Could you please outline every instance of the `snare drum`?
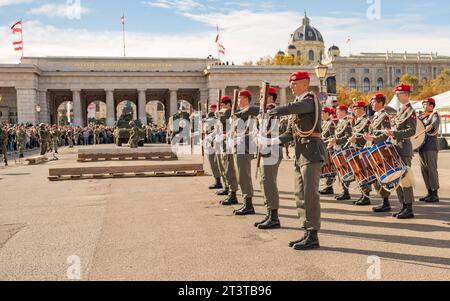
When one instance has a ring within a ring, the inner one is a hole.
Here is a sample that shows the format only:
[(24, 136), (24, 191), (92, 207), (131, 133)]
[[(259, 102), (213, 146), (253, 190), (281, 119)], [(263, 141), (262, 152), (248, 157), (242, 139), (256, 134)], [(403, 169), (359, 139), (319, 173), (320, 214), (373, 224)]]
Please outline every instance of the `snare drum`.
[(383, 142), (376, 145), (369, 150), (368, 151), (366, 156), (370, 165), (372, 168), (380, 184), (387, 186), (395, 186), (401, 180), (405, 173), (407, 169), (396, 149), (394, 145), (390, 142)]
[(373, 170), (370, 165), (368, 160), (366, 156), (369, 149), (362, 149), (347, 157), (347, 161), (354, 175), (359, 187), (364, 187), (372, 184), (376, 182), (377, 178)]
[(327, 151), (328, 157), (328, 161), (327, 163), (323, 165), (322, 169), (321, 178), (324, 179), (324, 178), (326, 179), (331, 178), (331, 179), (336, 177), (336, 169), (333, 163), (332, 158), (332, 150), (328, 149)]
[(341, 179), (344, 183), (348, 183), (354, 181), (355, 179), (354, 175), (346, 160), (349, 156), (356, 152), (356, 149), (353, 147), (348, 147), (340, 150), (334, 153), (332, 160), (339, 174)]

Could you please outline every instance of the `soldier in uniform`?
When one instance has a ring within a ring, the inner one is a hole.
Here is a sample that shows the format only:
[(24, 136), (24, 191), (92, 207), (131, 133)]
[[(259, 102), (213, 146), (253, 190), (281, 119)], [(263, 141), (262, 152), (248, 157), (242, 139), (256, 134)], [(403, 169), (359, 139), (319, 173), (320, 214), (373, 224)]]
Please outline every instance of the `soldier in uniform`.
[(39, 127), (39, 133), (38, 131), (39, 137), (40, 151), (40, 155), (42, 156), (46, 154), (47, 152), (49, 136), (49, 133), (45, 125), (46, 124), (41, 123)]
[[(277, 148), (275, 149), (270, 148), (268, 151), (261, 151), (262, 161), (260, 168), (260, 185), (262, 188), (265, 199), (265, 203), (267, 207), (267, 216), (260, 222), (255, 223), (255, 227), (262, 230), (280, 228), (281, 226), (278, 213), (279, 207), (279, 193), (277, 185), (278, 170), (283, 158), (282, 147), (280, 146), (273, 146)], [(276, 101), (278, 97), (278, 93), (276, 89), (270, 86), (269, 91), (269, 96), (267, 99), (267, 109), (272, 111), (276, 106)], [(271, 132), (276, 130), (276, 118), (271, 118), (268, 123), (266, 130), (268, 138), (276, 137), (278, 133)], [(287, 131), (287, 125), (285, 130), (283, 133)]]
[(8, 134), (6, 124), (5, 124), (0, 127), (0, 154), (2, 154), (5, 166), (8, 166), (7, 153)]
[(306, 250), (315, 249), (320, 247), (318, 235), (321, 226), (320, 217), (320, 197), (318, 191), (322, 166), (326, 160), (326, 151), (325, 146), (321, 138), (322, 125), (321, 116), (321, 105), (315, 94), (309, 91), (310, 80), (310, 76), (308, 72), (298, 72), (291, 75), (289, 79), (290, 86), (293, 93), (296, 97), (295, 101), (284, 106), (277, 107), (269, 111), (269, 116), (284, 116), (291, 115), (289, 126), (287, 132), (283, 134), (278, 138), (271, 138), (270, 145), (283, 143), (295, 140), (295, 197), (302, 228), (305, 231), (303, 236), (300, 240), (290, 242), (288, 245), (296, 250)]
[(130, 132), (130, 136), (128, 144), (130, 145), (130, 148), (138, 148), (139, 136), (139, 129), (133, 120), (128, 124), (132, 127)]
[(73, 148), (74, 146), (74, 131), (72, 127), (70, 127), (67, 131), (67, 137), (69, 145), (69, 148)]
[(244, 201), (244, 206), (234, 212), (235, 215), (253, 215), (255, 212), (252, 200), (254, 195), (254, 191), (251, 173), (251, 162), (254, 157), (254, 153), (252, 153), (251, 148), (250, 129), (253, 129), (255, 120), (253, 116), (257, 116), (259, 112), (259, 107), (252, 105), (252, 95), (250, 91), (246, 90), (239, 91), (239, 111), (234, 114), (234, 117), (239, 120), (235, 124), (236, 128), (233, 128), (232, 131), (236, 131), (236, 144), (234, 158), (235, 165), (237, 173), (238, 181)]
[[(366, 140), (363, 138), (364, 134), (369, 132), (369, 129), (371, 122), (366, 113), (366, 104), (360, 101), (356, 101), (353, 105), (353, 112), (355, 120), (353, 127), (353, 135), (350, 139), (351, 144), (359, 148), (364, 148), (366, 144)], [(353, 204), (361, 206), (367, 206), (371, 204), (370, 195), (371, 190), (371, 186), (367, 185), (365, 187), (361, 187), (362, 195), (360, 199)]]
[(222, 138), (224, 132), (225, 132), (226, 128), (224, 128), (223, 119), (221, 118), (226, 112), (229, 103), (231, 103), (231, 99), (227, 96), (223, 96), (220, 101), (220, 109), (217, 115), (218, 118), (217, 123), (215, 130), (216, 133), (214, 142), (214, 146), (216, 154), (215, 153), (216, 160), (219, 170), (222, 181), (223, 190), (217, 192), (217, 195), (222, 196), (228, 196), (230, 193), (230, 191), (225, 168), (223, 164), (224, 163), (223, 156), (226, 151), (226, 145)]
[[(372, 109), (375, 113), (371, 123), (368, 131), (363, 137), (366, 142), (367, 140), (366, 147), (370, 147), (386, 140), (386, 138), (383, 133), (384, 130), (391, 129), (391, 124), (389, 115), (385, 108), (386, 98), (382, 93), (375, 94), (371, 100), (371, 105)], [(378, 181), (374, 185), (376, 190), (377, 190), (383, 199), (383, 203), (379, 206), (373, 208), (373, 212), (378, 213), (391, 212), (391, 207), (389, 199), (390, 195), (390, 192), (383, 188)]]
[[(334, 120), (332, 120), (332, 118), (333, 110), (325, 105), (322, 110), (322, 139), (325, 141), (334, 137), (336, 128), (336, 124)], [(319, 192), (322, 195), (334, 195), (334, 192), (333, 185), (336, 179), (332, 178), (327, 178), (326, 185), (328, 186)]]
[[(285, 133), (287, 130), (289, 121), (289, 117), (284, 117), (280, 119), (280, 128), (279, 132), (281, 133)], [(284, 145), (285, 150), (287, 159), (291, 159), (289, 152), (289, 149), (291, 145), (291, 143), (288, 143)]]
[[(337, 151), (343, 148), (348, 144), (349, 140), (352, 136), (352, 121), (348, 113), (348, 106), (342, 105), (337, 107), (337, 117), (339, 120), (335, 130), (335, 137), (331, 138), (327, 148), (330, 148), (334, 146), (334, 150)], [(338, 201), (350, 200), (351, 198), (348, 187), (348, 183), (342, 182), (343, 194), (336, 197)]]
[[(390, 138), (394, 140), (393, 142), (403, 162), (406, 166), (411, 167), (412, 160), (413, 154), (414, 156), (412, 145), (410, 138), (416, 134), (417, 122), (417, 117), (415, 111), (410, 103), (411, 86), (405, 84), (401, 84), (394, 89), (399, 100), (401, 107), (396, 116), (394, 129), (385, 130), (384, 134), (386, 139)], [(397, 189), (397, 194), (401, 204), (403, 209), (399, 212), (392, 215), (399, 219), (407, 219), (414, 218), (413, 204), (414, 200), (414, 196), (413, 187), (406, 187), (401, 184)]]
[(439, 182), (439, 177), (437, 164), (439, 149), (438, 137), (437, 136), (439, 132), (441, 119), (438, 113), (434, 111), (437, 102), (432, 98), (429, 98), (423, 102), (424, 113), (420, 118), (426, 127), (427, 134), (425, 143), (419, 150), (421, 169), (422, 175), (429, 194), (425, 197), (420, 199), (420, 201), (430, 203), (435, 203), (439, 202), (438, 191), (440, 187)]
[(94, 137), (94, 145), (96, 145), (100, 144), (100, 130), (98, 126), (97, 125), (94, 129), (93, 135)]
[(16, 131), (15, 140), (19, 154), (19, 158), (24, 158), (24, 156), (23, 152), (25, 147), (26, 134), (23, 123), (20, 125), (19, 125)]
[(206, 128), (204, 130), (207, 137), (206, 138), (207, 144), (205, 148), (212, 173), (215, 180), (215, 183), (208, 187), (212, 190), (215, 189), (224, 189), (221, 180), (221, 175), (218, 163), (217, 157), (214, 146), (214, 140), (216, 131), (215, 127), (217, 124), (216, 112), (218, 108), (216, 104), (213, 104), (209, 106), (207, 118), (205, 121)]
[(228, 198), (220, 202), (221, 205), (228, 206), (234, 205), (238, 204), (237, 193), (238, 185), (235, 167), (234, 165), (233, 150), (228, 147), (226, 141), (227, 136), (231, 135), (231, 123), (232, 101), (228, 96), (223, 96), (221, 100), (222, 109), (219, 113), (220, 124), (222, 132), (217, 135), (216, 139), (216, 143), (221, 144), (223, 151), (221, 155), (221, 165), (218, 166), (224, 170), (222, 171), (225, 175), (227, 185), (225, 190), (217, 195), (223, 195), (224, 192), (228, 192)]
[(50, 132), (50, 142), (52, 146), (52, 150), (53, 150), (55, 154), (58, 154), (58, 147), (61, 135), (59, 130), (57, 126), (55, 125), (53, 125), (53, 127), (51, 131)]

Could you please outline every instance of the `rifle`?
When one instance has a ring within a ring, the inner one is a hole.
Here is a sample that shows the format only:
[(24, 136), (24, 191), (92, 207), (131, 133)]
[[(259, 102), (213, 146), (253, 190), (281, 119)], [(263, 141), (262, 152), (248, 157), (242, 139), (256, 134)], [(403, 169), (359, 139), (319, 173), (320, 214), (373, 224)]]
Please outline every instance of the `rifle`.
[(230, 138), (233, 144), (236, 138), (236, 119), (234, 116), (234, 115), (237, 111), (238, 107), (239, 95), (239, 90), (235, 89), (234, 91), (234, 95), (233, 100), (231, 112), (231, 121)]
[[(264, 129), (265, 125), (264, 120), (266, 119), (267, 109), (267, 103), (268, 101), (270, 84), (269, 83), (264, 81), (262, 85), (262, 90), (263, 94), (261, 96), (260, 108), (260, 112), (258, 120), (259, 132), (259, 136), (262, 136)], [(257, 147), (257, 164), (256, 175), (256, 179), (258, 179), (259, 175), (259, 170), (261, 166), (261, 160), (262, 156), (260, 146), (258, 142)]]

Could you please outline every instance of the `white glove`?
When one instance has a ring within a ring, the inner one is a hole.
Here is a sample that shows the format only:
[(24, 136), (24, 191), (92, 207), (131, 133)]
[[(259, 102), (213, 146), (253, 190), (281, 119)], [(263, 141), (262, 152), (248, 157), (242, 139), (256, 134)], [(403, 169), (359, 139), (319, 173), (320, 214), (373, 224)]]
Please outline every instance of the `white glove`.
[(264, 136), (258, 136), (257, 138), (258, 144), (259, 144), (263, 146), (280, 145), (281, 143), (280, 139), (278, 137), (276, 138), (268, 138)]

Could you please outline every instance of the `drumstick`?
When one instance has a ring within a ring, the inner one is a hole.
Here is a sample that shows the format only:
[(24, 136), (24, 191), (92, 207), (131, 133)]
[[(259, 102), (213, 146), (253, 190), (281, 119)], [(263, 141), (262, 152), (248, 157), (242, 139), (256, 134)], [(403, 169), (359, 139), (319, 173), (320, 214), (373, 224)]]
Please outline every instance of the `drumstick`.
[(421, 135), (429, 131), (425, 130), (427, 129), (424, 130), (418, 134), (416, 134), (413, 138), (415, 139), (419, 137)]

